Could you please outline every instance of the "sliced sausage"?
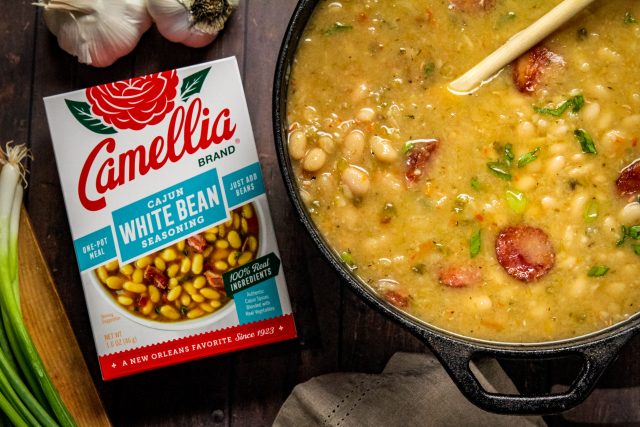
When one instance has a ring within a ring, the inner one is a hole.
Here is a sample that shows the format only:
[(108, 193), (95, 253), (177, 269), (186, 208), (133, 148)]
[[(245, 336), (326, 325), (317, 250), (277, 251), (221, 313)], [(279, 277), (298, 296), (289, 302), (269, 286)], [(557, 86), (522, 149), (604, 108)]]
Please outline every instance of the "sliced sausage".
[(206, 241), (203, 235), (201, 234), (197, 234), (188, 238), (186, 242), (188, 246), (189, 246), (197, 252), (200, 253), (204, 251), (206, 247)]
[(480, 271), (477, 267), (469, 266), (451, 266), (443, 268), (439, 272), (439, 281), (444, 285), (455, 288), (460, 288), (474, 285), (480, 281), (482, 277)]
[(495, 248), (498, 261), (510, 276), (524, 282), (531, 282), (539, 279), (548, 273), (555, 263), (555, 252), (550, 240), (546, 233), (541, 229), (529, 226), (521, 225), (506, 228), (500, 232), (496, 240)]
[(418, 182), (426, 174), (426, 170), (430, 159), (437, 148), (439, 144), (439, 140), (435, 139), (430, 140), (422, 140), (413, 144), (407, 153), (405, 167), (405, 177), (408, 183), (411, 184)]
[(144, 272), (143, 276), (143, 280), (146, 284), (151, 285), (155, 285), (159, 289), (164, 291), (168, 289), (168, 279), (160, 270), (153, 266), (147, 266)]
[(538, 46), (530, 50), (515, 61), (512, 68), (512, 77), (515, 84), (519, 91), (523, 93), (533, 93), (541, 82), (543, 76), (551, 67), (564, 65), (564, 61), (562, 57), (544, 47)]
[(395, 306), (401, 308), (406, 308), (408, 305), (408, 297), (401, 294), (393, 290), (386, 290), (383, 294), (383, 298), (390, 303)]
[(495, 6), (496, 0), (450, 0), (450, 3), (454, 8), (467, 13), (472, 12), (484, 11), (492, 9)]
[(620, 194), (627, 196), (636, 194), (640, 192), (640, 161), (637, 160), (623, 169), (616, 181), (616, 186)]

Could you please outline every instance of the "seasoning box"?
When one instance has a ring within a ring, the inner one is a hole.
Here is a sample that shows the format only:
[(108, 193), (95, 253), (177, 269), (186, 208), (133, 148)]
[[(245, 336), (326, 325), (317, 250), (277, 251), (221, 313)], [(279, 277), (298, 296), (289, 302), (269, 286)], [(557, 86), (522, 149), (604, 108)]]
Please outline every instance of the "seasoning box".
[(103, 378), (107, 380), (177, 363), (297, 337), (274, 232), (239, 71), (234, 57), (217, 61), (154, 74), (45, 98), (45, 105), (75, 249)]

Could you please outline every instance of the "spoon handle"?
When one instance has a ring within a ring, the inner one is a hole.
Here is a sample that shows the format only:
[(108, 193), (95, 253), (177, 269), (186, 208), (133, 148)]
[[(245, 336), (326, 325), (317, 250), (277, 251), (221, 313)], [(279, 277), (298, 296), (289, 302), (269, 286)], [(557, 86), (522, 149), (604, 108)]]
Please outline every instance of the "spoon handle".
[(459, 78), (449, 84), (450, 91), (459, 94), (466, 94), (472, 91), (506, 65), (521, 55), (569, 20), (595, 0), (565, 0), (528, 27), (509, 38), (506, 43), (489, 55)]

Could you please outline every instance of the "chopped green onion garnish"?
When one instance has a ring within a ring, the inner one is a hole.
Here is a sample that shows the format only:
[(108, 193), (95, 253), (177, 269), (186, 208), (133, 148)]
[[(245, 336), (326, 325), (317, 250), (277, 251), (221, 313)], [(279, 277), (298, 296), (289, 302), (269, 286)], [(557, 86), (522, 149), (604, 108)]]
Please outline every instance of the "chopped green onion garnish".
[(544, 108), (534, 107), (534, 111), (538, 113), (551, 115), (557, 117), (562, 115), (567, 109), (571, 108), (573, 113), (577, 113), (584, 105), (584, 97), (581, 95), (576, 95), (561, 104), (555, 108)]
[(404, 154), (406, 154), (414, 147), (415, 143), (416, 142), (408, 141), (403, 145), (402, 152)]
[(605, 266), (592, 266), (588, 272), (588, 276), (591, 277), (601, 277), (605, 275), (609, 270), (609, 268)]
[(636, 255), (640, 255), (640, 245), (634, 245), (632, 246), (634, 251), (634, 252)]
[(534, 161), (537, 159), (537, 155), (540, 151), (541, 149), (542, 148), (538, 147), (532, 151), (525, 154), (520, 157), (518, 161), (518, 168), (521, 168)]
[(589, 223), (593, 223), (598, 218), (599, 212), (599, 206), (597, 202), (598, 201), (591, 199), (587, 204), (585, 208), (584, 215), (583, 215), (585, 222)]
[(488, 162), (487, 167), (496, 175), (502, 179), (509, 181), (512, 179), (508, 166), (501, 162)]
[(479, 253), (481, 248), (481, 230), (477, 230), (471, 237), (469, 246), (470, 250), (470, 257), (472, 258), (476, 257)]
[(352, 270), (356, 268), (353, 258), (353, 257), (350, 251), (346, 251), (342, 253), (340, 257), (343, 262)]
[(597, 152), (593, 139), (587, 131), (583, 129), (578, 129), (574, 131), (575, 138), (579, 141), (581, 146), (583, 153), (592, 154), (597, 154)]
[(475, 176), (471, 178), (470, 184), (473, 189), (477, 191), (480, 191), (482, 187), (477, 177), (475, 177)]
[(431, 76), (434, 72), (436, 68), (436, 64), (434, 62), (430, 62), (424, 65), (423, 71), (424, 77), (427, 78)]
[(632, 238), (636, 240), (640, 239), (640, 225), (633, 225), (635, 226), (628, 227), (627, 230), (627, 235)]
[(346, 24), (340, 22), (336, 22), (330, 27), (324, 30), (323, 33), (325, 35), (333, 35), (339, 32), (352, 29), (353, 27), (352, 25)]
[(620, 238), (617, 242), (616, 240), (616, 246), (618, 247), (623, 245), (628, 235), (628, 229), (626, 226), (622, 225), (621, 228)]
[(506, 200), (508, 205), (515, 213), (519, 214), (523, 214), (526, 209), (528, 201), (525, 195), (521, 192), (517, 190), (507, 190), (506, 195)]
[(515, 158), (514, 154), (512, 150), (512, 143), (511, 145), (510, 143), (505, 145), (504, 150), (504, 156), (503, 154), (504, 162), (505, 164), (510, 167), (512, 162)]
[(633, 24), (637, 23), (637, 21), (635, 17), (630, 13), (632, 12), (626, 12), (624, 18), (624, 23), (627, 24)]

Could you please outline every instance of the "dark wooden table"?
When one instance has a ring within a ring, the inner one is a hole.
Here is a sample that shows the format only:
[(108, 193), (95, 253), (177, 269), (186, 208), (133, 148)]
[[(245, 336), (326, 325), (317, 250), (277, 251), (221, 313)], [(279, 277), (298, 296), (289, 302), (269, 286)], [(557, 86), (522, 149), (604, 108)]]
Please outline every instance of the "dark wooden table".
[[(246, 426), (270, 425), (282, 404), (295, 385), (314, 376), (337, 371), (379, 372), (395, 351), (425, 351), (425, 346), (409, 333), (369, 308), (342, 283), (314, 246), (295, 217), (283, 185), (274, 149), (271, 114), (272, 81), (276, 58), (295, 0), (244, 0), (216, 42), (202, 49), (192, 49), (165, 41), (154, 28), (147, 32), (134, 52), (104, 70), (82, 65), (59, 48), (56, 39), (44, 26), (41, 12), (31, 5), (32, 0), (0, 0), (4, 11), (0, 18), (0, 141), (27, 142), (34, 155), (25, 202), (89, 368), (112, 421), (119, 426)], [(300, 339), (212, 358), (109, 382), (101, 379), (68, 225), (42, 101), (42, 97), (139, 75), (231, 56), (237, 56), (242, 73), (250, 112)], [(640, 423), (639, 392), (610, 395), (607, 388), (640, 386), (639, 339), (633, 339), (599, 383), (598, 395), (566, 417), (584, 422), (611, 424), (620, 419), (620, 411), (635, 411), (635, 418), (614, 425), (633, 425), (633, 420)], [(568, 381), (573, 362), (562, 361), (550, 363), (504, 364), (521, 390), (543, 391), (556, 381)], [(565, 418), (553, 417), (547, 420), (553, 425), (568, 424)]]

